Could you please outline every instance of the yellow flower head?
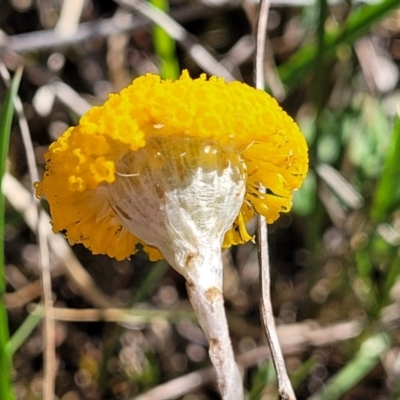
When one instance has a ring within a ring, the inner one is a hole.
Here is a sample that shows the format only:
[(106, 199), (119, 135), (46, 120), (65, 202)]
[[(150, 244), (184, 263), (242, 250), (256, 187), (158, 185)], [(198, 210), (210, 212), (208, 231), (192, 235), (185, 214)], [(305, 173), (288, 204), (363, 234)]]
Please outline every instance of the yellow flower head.
[[(212, 77), (208, 80), (203, 74), (199, 79), (191, 79), (185, 70), (178, 81), (163, 80), (151, 74), (135, 79), (131, 85), (117, 94), (111, 95), (103, 106), (94, 107), (81, 118), (78, 126), (70, 128), (50, 147), (46, 155), (46, 170), (42, 181), (35, 185), (38, 197), (45, 196), (49, 203), (55, 232), (64, 231), (71, 243), (82, 243), (96, 254), (107, 254), (118, 259), (123, 259), (136, 252), (136, 244), (142, 244), (152, 260), (162, 257), (158, 250), (168, 259), (165, 235), (173, 235), (173, 243), (186, 240), (186, 232), (204, 230), (206, 236), (212, 236), (215, 229), (223, 230), (220, 245), (226, 247), (251, 240), (244, 224), (252, 218), (256, 212), (266, 217), (269, 224), (275, 221), (281, 213), (291, 209), (293, 191), (299, 188), (307, 173), (308, 161), (306, 142), (297, 125), (268, 94), (238, 82), (226, 83), (223, 79)], [(189, 215), (182, 229), (175, 226), (175, 222)], [(232, 210), (233, 216), (225, 216), (225, 210)]]

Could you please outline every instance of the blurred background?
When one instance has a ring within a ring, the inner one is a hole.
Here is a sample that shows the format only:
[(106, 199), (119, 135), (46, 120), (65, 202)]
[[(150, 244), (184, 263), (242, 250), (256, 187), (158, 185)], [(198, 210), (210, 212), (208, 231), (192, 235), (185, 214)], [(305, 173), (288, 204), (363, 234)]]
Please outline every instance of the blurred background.
[[(0, 281), (0, 292), (5, 292), (0, 312), (0, 346), (4, 357), (12, 360), (11, 382), (7, 380), (7, 365), (0, 364), (2, 400), (11, 400), (10, 385), (17, 399), (40, 400), (51, 386), (51, 372), (56, 373), (54, 398), (65, 400), (135, 399), (169, 399), (202, 400), (219, 398), (212, 379), (206, 341), (190, 308), (183, 278), (164, 262), (150, 263), (143, 252), (121, 263), (104, 256), (94, 256), (80, 245), (69, 247), (61, 236), (54, 235), (44, 214), (42, 234), (49, 242), (49, 269), (41, 267), (36, 229), (38, 214), (32, 195), (32, 182), (43, 174), (45, 149), (69, 126), (77, 123), (81, 114), (148, 71), (174, 80), (186, 68), (193, 78), (204, 72), (254, 84), (255, 29), (259, 5), (255, 0), (152, 0), (148, 3), (137, 0), (0, 0), (0, 130), (4, 176), (0, 212), (6, 216), (0, 228), (4, 236), (4, 257), (0, 261), (4, 281)], [(310, 145), (310, 173), (301, 190), (295, 194), (293, 210), (269, 227), (273, 307), (286, 362), (298, 399), (395, 400), (400, 398), (400, 118), (400, 6), (397, 0), (271, 0), (268, 22), (265, 67), (267, 89), (298, 122)], [(254, 244), (250, 243), (224, 252), (226, 305), (234, 349), (243, 368), (247, 399), (277, 399), (276, 379), (260, 324), (257, 252)], [(55, 323), (53, 348), (51, 325), (42, 324), (43, 308), (41, 300), (43, 291)], [(18, 90), (14, 123), (6, 124), (12, 102), (6, 94)], [(49, 366), (44, 360), (55, 349), (55, 363)], [(24, 66), (18, 89), (18, 66)]]

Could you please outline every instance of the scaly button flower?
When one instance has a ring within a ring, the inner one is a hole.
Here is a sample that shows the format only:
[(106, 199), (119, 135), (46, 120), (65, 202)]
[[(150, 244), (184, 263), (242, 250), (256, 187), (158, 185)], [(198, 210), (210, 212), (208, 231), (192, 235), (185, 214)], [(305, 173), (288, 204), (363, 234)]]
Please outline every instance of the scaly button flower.
[(231, 400), (243, 398), (240, 375), (235, 364), (223, 307), (221, 248), (252, 240), (244, 225), (257, 213), (264, 215), (270, 224), (292, 207), (292, 192), (300, 187), (308, 168), (307, 146), (303, 136), (294, 122), (267, 93), (238, 82), (228, 83), (217, 77), (192, 79), (185, 70), (178, 81), (161, 80), (158, 76), (150, 74), (134, 80), (130, 86), (109, 98), (103, 106), (94, 107), (81, 118), (78, 126), (68, 129), (49, 149), (46, 155), (46, 170), (42, 182), (35, 184), (38, 197), (45, 196), (50, 206), (54, 232), (63, 231), (71, 243), (82, 243), (96, 254), (106, 254), (120, 260), (135, 254), (137, 245), (142, 244), (152, 260), (163, 257), (186, 278), (189, 296), (210, 344), (210, 356), (216, 368), (222, 397)]
[[(161, 257), (162, 250), (152, 238), (144, 238), (136, 229), (149, 230), (154, 228), (149, 220), (153, 216), (156, 224), (161, 223), (159, 214), (146, 216), (146, 224), (141, 227), (130, 227), (124, 215), (129, 211), (118, 203), (122, 188), (128, 182), (136, 191), (129, 195), (129, 204), (138, 206), (138, 212), (145, 214), (148, 207), (149, 190), (157, 194), (170, 193), (174, 180), (182, 185), (188, 184), (195, 170), (204, 171), (214, 168), (216, 176), (224, 163), (233, 163), (245, 189), (242, 198), (235, 199), (235, 207), (239, 207), (232, 223), (224, 234), (223, 247), (243, 243), (251, 239), (244, 224), (252, 218), (255, 212), (264, 215), (269, 223), (275, 222), (281, 212), (289, 212), (292, 202), (292, 192), (299, 187), (307, 172), (308, 161), (306, 143), (296, 124), (269, 95), (239, 82), (225, 83), (223, 79), (213, 77), (209, 80), (204, 76), (193, 81), (185, 71), (178, 81), (162, 81), (158, 76), (149, 74), (134, 80), (132, 84), (118, 94), (112, 95), (103, 106), (93, 108), (82, 117), (78, 126), (68, 129), (49, 149), (46, 155), (46, 171), (42, 181), (35, 186), (39, 197), (45, 196), (50, 205), (54, 232), (64, 231), (71, 243), (83, 243), (95, 254), (106, 254), (121, 260), (135, 253), (137, 244), (142, 244), (153, 260)], [(214, 210), (213, 198), (209, 204), (202, 204), (202, 213)], [(218, 184), (214, 193), (217, 199), (226, 195), (217, 191), (223, 188)], [(202, 198), (204, 187), (198, 187), (199, 192), (193, 194), (194, 198)], [(260, 189), (260, 184), (268, 190), (265, 195)], [(163, 172), (169, 174), (168, 179), (162, 177)], [(220, 154), (224, 154), (225, 161), (220, 160)], [(167, 157), (174, 161), (170, 166)]]

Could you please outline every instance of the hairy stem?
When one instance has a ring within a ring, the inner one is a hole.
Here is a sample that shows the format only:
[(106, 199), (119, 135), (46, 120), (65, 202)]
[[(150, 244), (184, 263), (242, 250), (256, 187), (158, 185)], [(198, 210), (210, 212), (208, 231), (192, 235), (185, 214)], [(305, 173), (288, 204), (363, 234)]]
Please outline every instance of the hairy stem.
[[(187, 278), (187, 289), (190, 300), (198, 319), (199, 323), (205, 334), (209, 343), (209, 354), (216, 371), (218, 386), (223, 400), (244, 400), (242, 379), (237, 365), (235, 360), (230, 338), (224, 306), (224, 302), (222, 293), (222, 289), (218, 283), (214, 284), (208, 279), (204, 280), (197, 275), (208, 274), (210, 270), (199, 264), (196, 269), (196, 274), (192, 275)], [(222, 269), (222, 262), (220, 256), (218, 261), (212, 260), (221, 264), (220, 268)]]

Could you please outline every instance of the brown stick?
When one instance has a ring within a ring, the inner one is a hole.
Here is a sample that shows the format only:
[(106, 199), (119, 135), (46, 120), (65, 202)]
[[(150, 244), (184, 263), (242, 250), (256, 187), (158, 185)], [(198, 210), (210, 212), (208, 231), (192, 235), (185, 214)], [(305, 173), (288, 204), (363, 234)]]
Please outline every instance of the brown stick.
[(260, 288), (261, 292), (260, 309), (261, 318), (264, 328), (271, 353), (271, 357), (277, 374), (279, 395), (281, 400), (297, 400), (286, 370), (284, 359), (280, 346), (276, 330), (271, 301), (270, 294), (270, 273), (268, 249), (267, 234), (267, 227), (265, 218), (258, 216), (258, 250), (260, 269)]
[[(258, 254), (260, 270), (260, 282), (261, 292), (260, 307), (261, 319), (263, 324), (275, 369), (277, 374), (279, 395), (281, 400), (295, 400), (296, 398), (286, 370), (285, 364), (276, 331), (270, 295), (270, 269), (268, 249), (266, 219), (262, 216), (258, 214), (257, 229), (257, 238)], [(261, 0), (257, 32), (257, 41), (255, 67), (255, 78), (256, 88), (264, 90), (265, 85), (264, 72), (265, 45), (269, 5), (269, 0)], [(259, 190), (266, 190), (262, 188)]]

